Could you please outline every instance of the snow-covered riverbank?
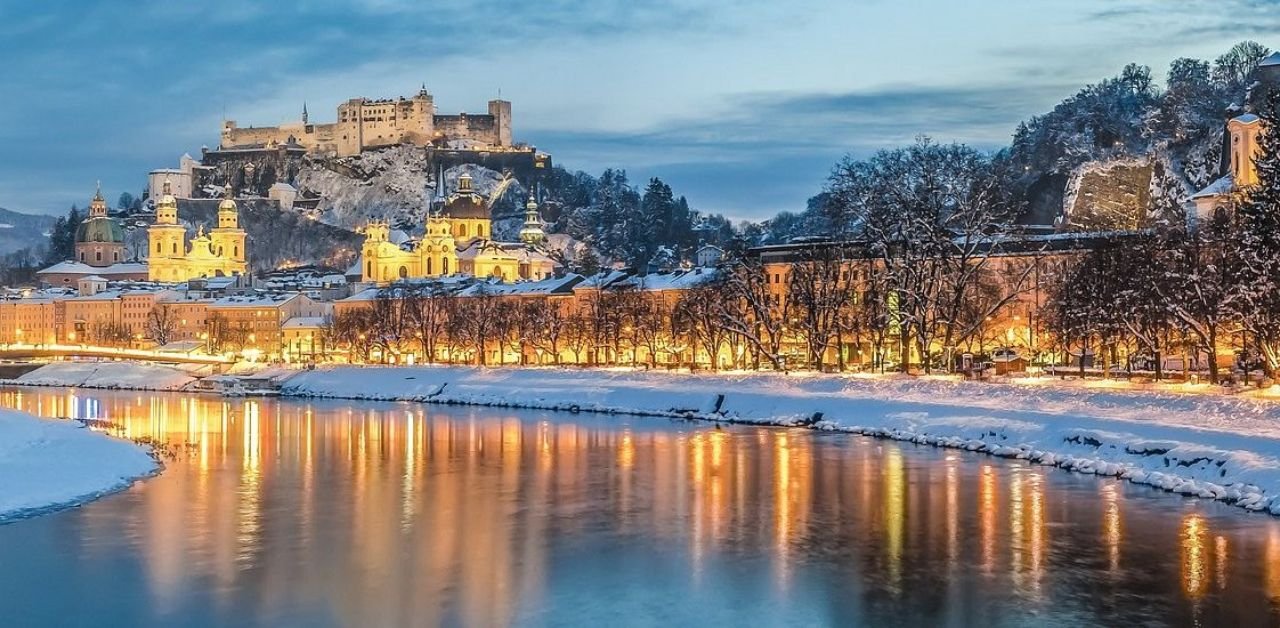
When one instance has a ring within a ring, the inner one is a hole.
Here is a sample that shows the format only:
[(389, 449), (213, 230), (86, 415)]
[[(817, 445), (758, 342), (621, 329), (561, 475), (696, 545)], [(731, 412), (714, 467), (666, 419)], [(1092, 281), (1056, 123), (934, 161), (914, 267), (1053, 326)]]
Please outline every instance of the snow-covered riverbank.
[(190, 372), (204, 367), (198, 366), (185, 368), (129, 362), (90, 361), (86, 362), (67, 361), (63, 362), (52, 362), (12, 380), (0, 380), (0, 383), (40, 386), (58, 386), (142, 390), (180, 390), (197, 379)]
[(852, 432), (1019, 458), (1082, 472), (1114, 476), (1180, 493), (1222, 500), (1252, 510), (1280, 511), (1280, 404), (1253, 398), (1007, 385), (906, 378), (853, 378), (826, 376), (727, 375), (525, 369), (336, 367), (300, 373), (284, 382), (284, 395), (414, 401), (672, 416)]
[(0, 522), (80, 504), (128, 487), (132, 482), (155, 472), (159, 465), (144, 447), (91, 430), (72, 420), (41, 419), (21, 412), (2, 410), (0, 414)]

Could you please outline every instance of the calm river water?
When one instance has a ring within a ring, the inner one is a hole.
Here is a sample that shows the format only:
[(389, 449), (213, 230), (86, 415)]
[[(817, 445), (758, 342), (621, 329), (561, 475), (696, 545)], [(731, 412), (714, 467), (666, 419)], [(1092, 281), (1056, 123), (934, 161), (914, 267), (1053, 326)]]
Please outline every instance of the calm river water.
[(164, 474), (84, 507), (0, 526), (0, 623), (7, 626), (402, 625), (753, 625), (1266, 625), (1280, 619), (1280, 521), (1212, 503), (1188, 500), (1124, 483), (979, 456), (853, 436), (778, 429), (712, 426), (655, 419), (380, 403), (246, 399), (48, 389), (0, 389), (0, 405), (47, 415), (111, 420), (124, 437), (151, 437), (178, 447)]

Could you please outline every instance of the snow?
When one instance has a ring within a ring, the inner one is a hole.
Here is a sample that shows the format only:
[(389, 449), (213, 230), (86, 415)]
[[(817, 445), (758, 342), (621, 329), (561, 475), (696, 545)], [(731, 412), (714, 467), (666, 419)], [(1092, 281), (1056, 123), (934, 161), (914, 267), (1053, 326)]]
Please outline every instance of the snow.
[(1112, 476), (1182, 494), (1222, 500), (1245, 508), (1280, 513), (1280, 404), (1254, 398), (962, 382), (931, 378), (681, 374), (631, 371), (442, 367), (332, 367), (303, 372), (283, 380), (283, 395), (429, 402), (650, 415), (842, 431), (988, 453), (1081, 472)]
[(128, 487), (133, 481), (156, 472), (159, 466), (144, 447), (90, 430), (77, 421), (42, 419), (15, 411), (0, 411), (0, 522), (80, 504)]
[(179, 390), (196, 379), (183, 370), (173, 367), (127, 362), (54, 362), (27, 373), (8, 383), (42, 386), (68, 386), (88, 388), (118, 388), (148, 390)]
[(1227, 175), (1218, 179), (1202, 190), (1191, 196), (1192, 199), (1217, 196), (1228, 193), (1234, 189), (1234, 181), (1232, 175)]

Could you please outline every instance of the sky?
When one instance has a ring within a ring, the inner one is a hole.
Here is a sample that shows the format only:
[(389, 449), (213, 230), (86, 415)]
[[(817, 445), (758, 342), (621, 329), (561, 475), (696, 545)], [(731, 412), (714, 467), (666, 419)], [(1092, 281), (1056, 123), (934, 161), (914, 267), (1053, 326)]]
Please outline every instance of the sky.
[(564, 167), (596, 174), (608, 167), (624, 168), (637, 186), (658, 175), (698, 209), (739, 219), (764, 219), (782, 210), (802, 210), (839, 158), (909, 143), (917, 134), (992, 150), (1006, 144), (1017, 122), (1047, 110), (1086, 84), (1116, 74), (1129, 61), (1150, 65), (1158, 75), (1177, 57), (1213, 58), (1244, 38), (1280, 49), (1280, 0), (790, 0), (587, 0), (498, 1), (356, 0), (174, 2), (170, 0), (0, 2), (0, 207), (31, 213), (59, 213), (88, 201), (98, 180), (111, 201), (123, 191), (141, 194), (147, 170), (175, 166), (181, 154), (215, 146), (224, 116), (244, 125), (268, 126), (298, 119), (306, 101), (312, 122), (333, 122), (337, 104), (351, 97), (408, 97), (425, 83), (441, 113), (480, 112), (498, 95), (513, 102), (514, 139), (535, 145)]

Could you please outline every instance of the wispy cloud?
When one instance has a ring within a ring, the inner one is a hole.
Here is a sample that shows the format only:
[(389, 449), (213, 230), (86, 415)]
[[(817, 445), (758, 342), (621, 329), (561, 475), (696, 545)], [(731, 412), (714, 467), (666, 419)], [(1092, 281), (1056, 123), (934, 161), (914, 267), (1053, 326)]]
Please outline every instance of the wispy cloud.
[(922, 133), (987, 148), (1004, 145), (1017, 121), (1045, 110), (1083, 84), (1114, 73), (1130, 60), (1161, 67), (1177, 55), (1212, 56), (1244, 36), (1280, 48), (1280, 0), (995, 0), (961, 6), (945, 0), (927, 0), (908, 10), (889, 0), (819, 0), (782, 4), (753, 0), (544, 0), (540, 2), (405, 0), (221, 0), (215, 4), (146, 0), (128, 4), (50, 0), (4, 7), (0, 23), (0, 94), (0, 177), (0, 206), (54, 212), (83, 199), (96, 178), (113, 190), (139, 191), (147, 169), (173, 164), (179, 154), (216, 141), (218, 120), (225, 113), (247, 124), (272, 124), (295, 117), (304, 98), (317, 119), (330, 119), (335, 104), (352, 95), (395, 96), (426, 80), (444, 109), (478, 106), (501, 86), (516, 103), (516, 135), (548, 151), (567, 167), (595, 171), (607, 166), (627, 166), (637, 178), (661, 174), (700, 207), (747, 217), (803, 206), (838, 157), (901, 144)]

